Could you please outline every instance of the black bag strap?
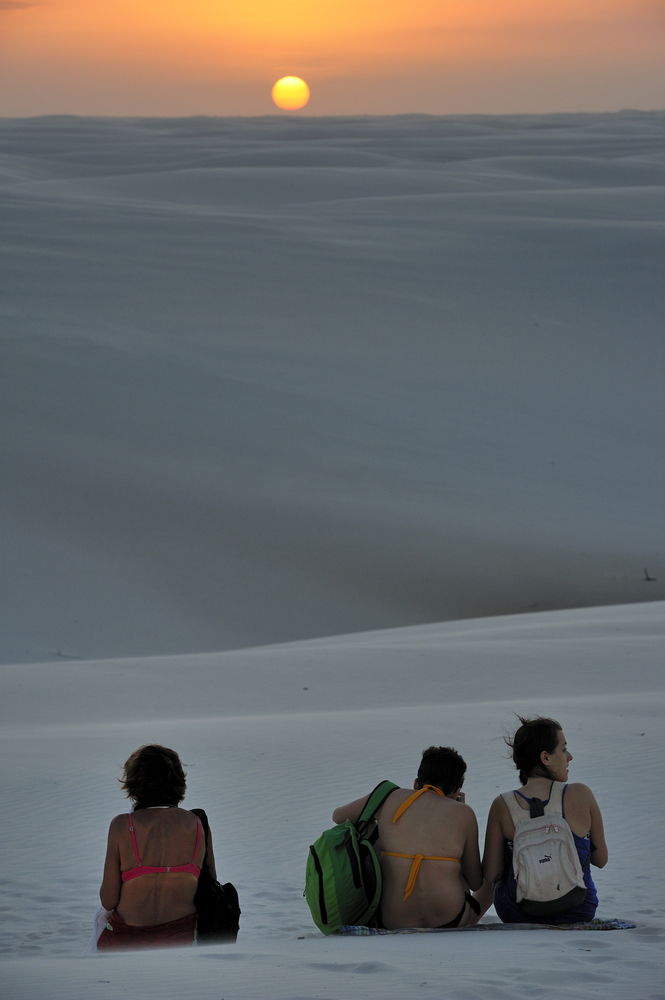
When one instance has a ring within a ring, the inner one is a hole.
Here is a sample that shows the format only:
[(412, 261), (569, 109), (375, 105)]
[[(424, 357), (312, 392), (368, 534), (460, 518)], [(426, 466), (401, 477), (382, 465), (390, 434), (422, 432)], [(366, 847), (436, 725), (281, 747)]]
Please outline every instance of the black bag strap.
[(198, 817), (201, 821), (204, 833), (205, 852), (203, 861), (201, 867), (203, 869), (207, 862), (208, 846), (209, 822), (205, 810), (201, 809), (191, 809), (189, 811)]
[(370, 794), (364, 807), (358, 819), (356, 826), (367, 825), (371, 822), (377, 812), (392, 792), (401, 786), (387, 780), (384, 780), (377, 785)]

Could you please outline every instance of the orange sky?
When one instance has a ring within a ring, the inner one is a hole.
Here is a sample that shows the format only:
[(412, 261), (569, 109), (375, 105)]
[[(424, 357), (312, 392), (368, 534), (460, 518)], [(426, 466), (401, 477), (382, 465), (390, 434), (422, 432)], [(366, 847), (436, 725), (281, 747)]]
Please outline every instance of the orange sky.
[(665, 0), (421, 0), (292, 0), (283, 6), (273, 0), (11, 0), (0, 0), (0, 115), (28, 115), (45, 113), (114, 114), (261, 114), (277, 112), (270, 99), (270, 87), (280, 75), (301, 75), (311, 86), (312, 98), (304, 114), (426, 112), (611, 110), (623, 107), (665, 108)]

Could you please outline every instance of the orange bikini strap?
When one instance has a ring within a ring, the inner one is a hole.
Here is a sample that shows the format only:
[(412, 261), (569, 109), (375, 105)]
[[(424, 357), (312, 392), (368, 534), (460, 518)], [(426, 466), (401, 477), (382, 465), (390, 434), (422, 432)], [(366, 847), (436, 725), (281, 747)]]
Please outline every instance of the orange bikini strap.
[(389, 856), (406, 858), (413, 861), (410, 871), (403, 900), (406, 900), (413, 890), (417, 877), (422, 860), (431, 860), (448, 861), (460, 863), (459, 859), (447, 857), (429, 856), (425, 856), (420, 853), (414, 856), (395, 852), (382, 851), (381, 854), (385, 856)]
[(395, 814), (393, 820), (394, 824), (400, 817), (420, 795), (422, 795), (425, 791), (430, 790), (437, 793), (437, 794), (446, 797), (440, 788), (427, 784), (416, 791), (400, 805)]
[(407, 884), (405, 890), (404, 900), (406, 900), (411, 893), (414, 887), (422, 860), (423, 860), (423, 855), (419, 853), (415, 857), (409, 873)]

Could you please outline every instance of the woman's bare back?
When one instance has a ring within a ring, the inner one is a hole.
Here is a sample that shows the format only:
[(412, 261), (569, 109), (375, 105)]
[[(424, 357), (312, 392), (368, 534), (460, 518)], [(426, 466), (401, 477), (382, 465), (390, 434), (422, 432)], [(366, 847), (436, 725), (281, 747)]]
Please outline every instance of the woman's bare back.
[[(201, 837), (195, 857), (194, 852), (197, 835), (197, 817), (183, 808), (147, 809), (131, 814), (141, 864), (152, 867), (183, 866), (194, 860), (200, 869), (205, 853), (205, 839)], [(192, 873), (170, 872), (143, 875), (121, 884), (120, 897), (115, 909), (126, 923), (136, 926), (152, 926), (193, 914), (197, 880)], [(115, 818), (111, 827), (111, 836), (116, 838), (121, 873), (133, 869), (137, 864), (130, 833), (128, 816), (124, 814)]]
[[(399, 789), (392, 793), (377, 815), (380, 836), (375, 846), (380, 858), (383, 877), (381, 912), (383, 924), (389, 928), (412, 926), (432, 927), (443, 925), (454, 919), (462, 909), (469, 886), (476, 889), (482, 881), (475, 815), (468, 805), (429, 791), (419, 795), (394, 823), (396, 810), (414, 793), (407, 789)], [(404, 899), (414, 855), (424, 855), (410, 895)], [(465, 913), (461, 921), (462, 925), (467, 922), (469, 913)], [(429, 858), (450, 858), (458, 860), (426, 860)], [(407, 858), (395, 857), (390, 854), (407, 854)]]

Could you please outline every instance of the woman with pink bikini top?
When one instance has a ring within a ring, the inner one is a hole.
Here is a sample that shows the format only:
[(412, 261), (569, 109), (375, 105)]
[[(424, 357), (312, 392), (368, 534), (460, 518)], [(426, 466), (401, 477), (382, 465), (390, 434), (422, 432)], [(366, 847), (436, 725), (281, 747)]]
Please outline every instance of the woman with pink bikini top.
[(155, 744), (140, 748), (131, 755), (124, 767), (123, 788), (134, 805), (133, 811), (116, 816), (110, 825), (106, 858), (100, 895), (103, 907), (111, 911), (106, 928), (97, 942), (98, 950), (179, 946), (191, 946), (196, 941), (196, 911), (194, 899), (201, 869), (207, 849), (207, 865), (215, 875), (212, 841), (202, 836), (201, 821), (197, 816), (179, 806), (185, 794), (186, 782), (181, 762), (175, 751)]

